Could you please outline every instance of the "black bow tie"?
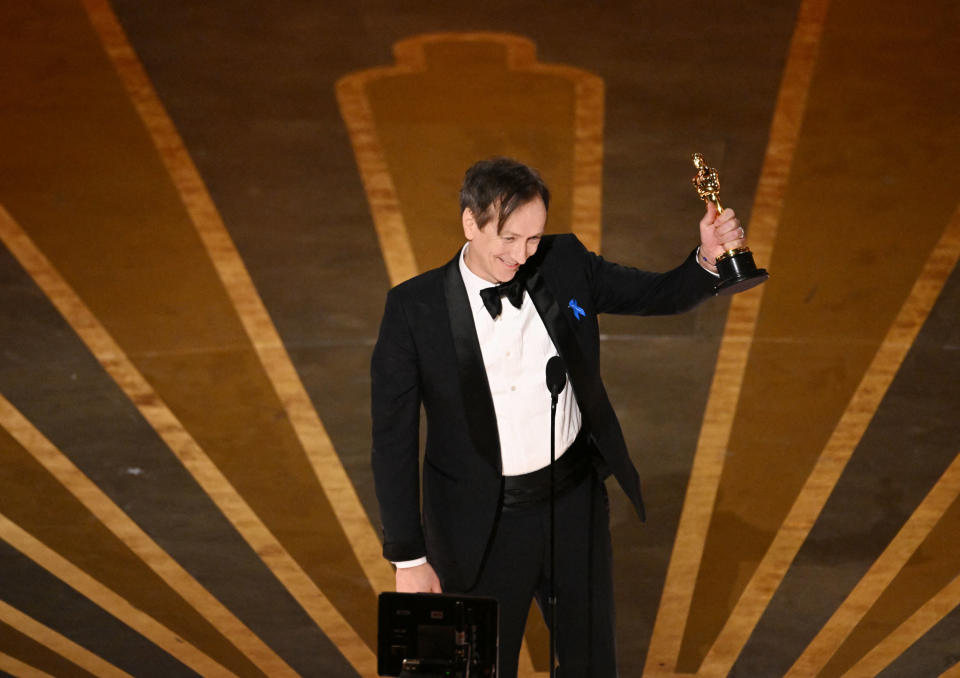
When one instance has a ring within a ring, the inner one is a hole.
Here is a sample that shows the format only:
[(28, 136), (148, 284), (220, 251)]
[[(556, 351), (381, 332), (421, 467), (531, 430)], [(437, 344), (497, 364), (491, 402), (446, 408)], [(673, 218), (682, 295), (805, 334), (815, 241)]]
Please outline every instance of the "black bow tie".
[(481, 296), (485, 307), (490, 314), (492, 318), (496, 319), (501, 314), (502, 308), (501, 296), (506, 296), (512, 305), (518, 309), (521, 308), (524, 289), (523, 283), (518, 274), (509, 282), (500, 284), (494, 287), (485, 288), (480, 291)]

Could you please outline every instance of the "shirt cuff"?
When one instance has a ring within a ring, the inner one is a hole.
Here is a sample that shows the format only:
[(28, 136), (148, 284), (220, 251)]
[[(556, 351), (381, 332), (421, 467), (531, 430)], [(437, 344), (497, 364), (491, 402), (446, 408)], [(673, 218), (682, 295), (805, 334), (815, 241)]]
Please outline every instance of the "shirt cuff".
[(711, 270), (705, 265), (706, 263), (704, 259), (700, 253), (700, 246), (698, 246), (695, 255), (697, 262), (701, 268), (713, 276), (719, 278), (719, 273)]
[(424, 556), (413, 560), (394, 562), (393, 564), (399, 569), (410, 568), (425, 564), (427, 562), (427, 558)]

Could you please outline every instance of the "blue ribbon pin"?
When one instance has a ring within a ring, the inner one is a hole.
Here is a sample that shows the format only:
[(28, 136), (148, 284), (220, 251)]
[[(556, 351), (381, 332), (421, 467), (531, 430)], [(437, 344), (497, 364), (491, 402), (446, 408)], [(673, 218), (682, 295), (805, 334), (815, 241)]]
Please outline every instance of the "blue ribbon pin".
[(568, 304), (568, 307), (572, 309), (574, 314), (575, 319), (579, 320), (586, 315), (585, 311), (578, 305), (575, 299), (571, 299)]

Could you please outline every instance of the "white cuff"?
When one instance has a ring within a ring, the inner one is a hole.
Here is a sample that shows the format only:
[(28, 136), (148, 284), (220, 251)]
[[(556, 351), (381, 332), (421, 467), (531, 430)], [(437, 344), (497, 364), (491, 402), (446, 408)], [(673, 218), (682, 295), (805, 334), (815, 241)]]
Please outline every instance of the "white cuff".
[(405, 561), (394, 562), (393, 564), (399, 569), (410, 568), (425, 564), (427, 562), (427, 558), (425, 556), (413, 560)]
[(706, 261), (704, 257), (701, 256), (700, 251), (700, 246), (698, 246), (695, 255), (697, 262), (701, 268), (715, 277), (720, 278), (719, 273), (711, 270), (705, 265)]

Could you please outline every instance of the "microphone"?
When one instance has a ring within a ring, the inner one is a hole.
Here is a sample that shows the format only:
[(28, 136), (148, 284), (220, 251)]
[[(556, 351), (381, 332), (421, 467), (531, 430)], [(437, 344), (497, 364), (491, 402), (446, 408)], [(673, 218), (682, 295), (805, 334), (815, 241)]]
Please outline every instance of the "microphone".
[(564, 362), (560, 356), (553, 356), (548, 361), (546, 367), (546, 385), (553, 398), (556, 398), (566, 385), (567, 377)]

